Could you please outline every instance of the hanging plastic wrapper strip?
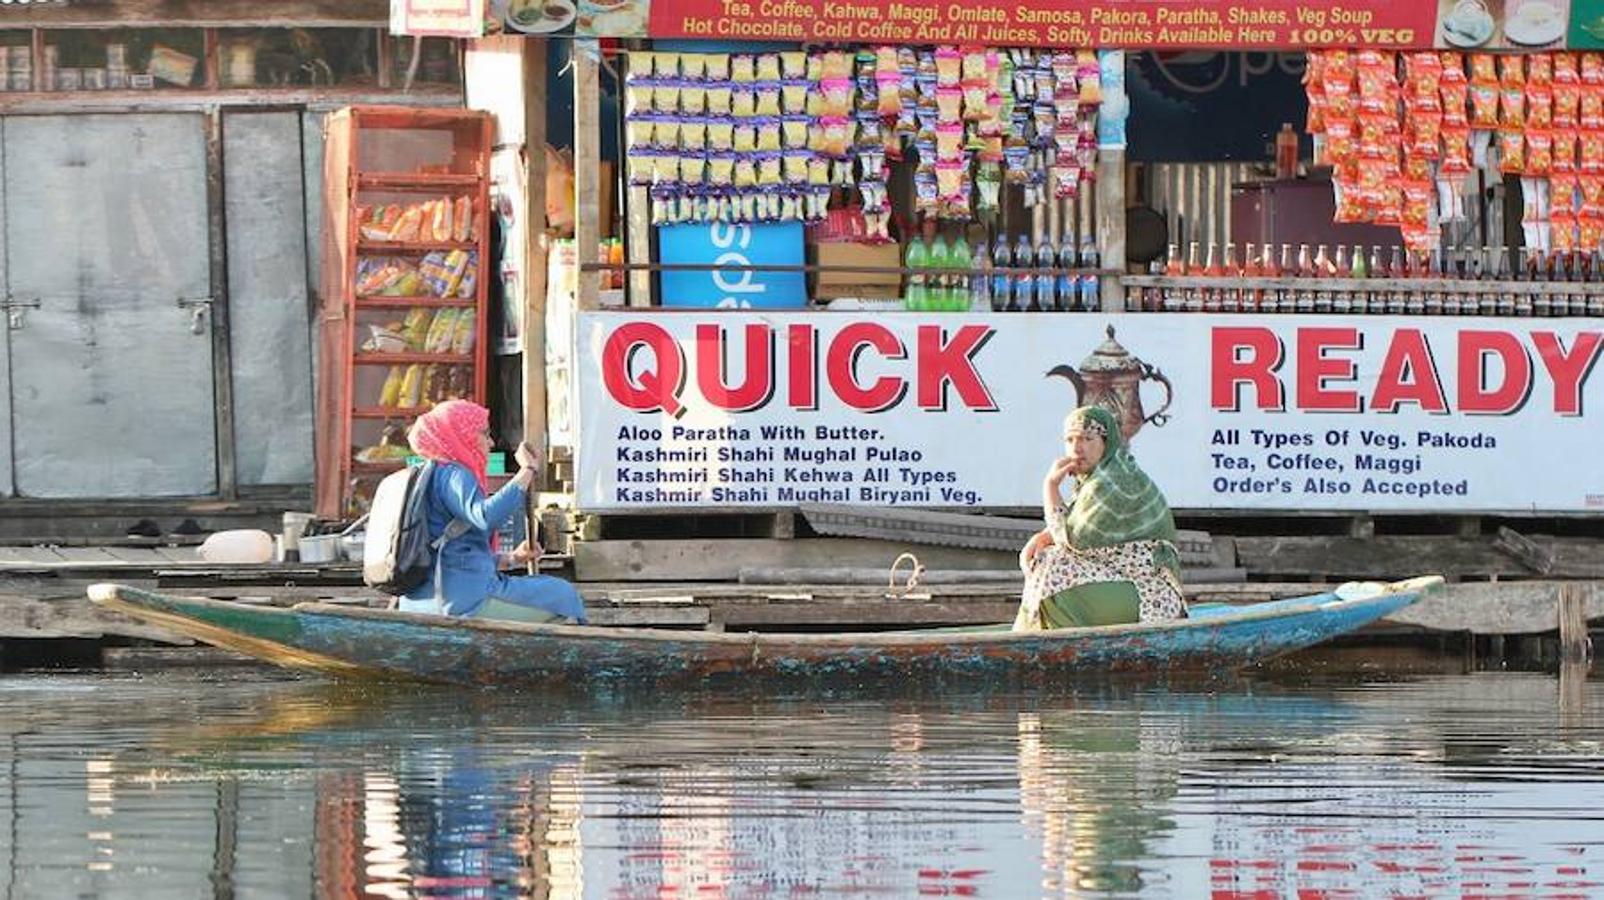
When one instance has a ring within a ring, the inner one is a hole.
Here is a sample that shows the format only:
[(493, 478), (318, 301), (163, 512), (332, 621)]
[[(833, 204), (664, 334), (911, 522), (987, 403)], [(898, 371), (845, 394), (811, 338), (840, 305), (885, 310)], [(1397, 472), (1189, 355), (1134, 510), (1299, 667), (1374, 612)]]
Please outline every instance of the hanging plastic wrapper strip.
[(1095, 167), (1097, 109), (1101, 102), (1100, 67), (1095, 51), (1044, 53), (1028, 50), (880, 47), (860, 50), (755, 54), (632, 53), (624, 84), (629, 184), (650, 189), (653, 223), (728, 221), (819, 221), (825, 217), (833, 188), (857, 186), (871, 240), (890, 240), (889, 164), (913, 152), (915, 208), (919, 215), (957, 221), (995, 217), (1004, 181), (1024, 189), (1026, 205), (1039, 206), (1053, 197), (1074, 197)]
[(1522, 224), (1525, 245), (1546, 252), (1593, 251), (1604, 241), (1604, 55), (1563, 52), (1509, 55), (1447, 51), (1410, 53), (1401, 57), (1376, 51), (1312, 51), (1305, 82), (1310, 102), (1309, 132), (1321, 138), (1334, 171), (1337, 221), (1399, 225), (1406, 245), (1419, 252), (1437, 247), (1442, 223), (1465, 219), (1464, 197), (1467, 177), (1479, 169), (1496, 179), (1504, 175), (1520, 177), (1524, 202)]

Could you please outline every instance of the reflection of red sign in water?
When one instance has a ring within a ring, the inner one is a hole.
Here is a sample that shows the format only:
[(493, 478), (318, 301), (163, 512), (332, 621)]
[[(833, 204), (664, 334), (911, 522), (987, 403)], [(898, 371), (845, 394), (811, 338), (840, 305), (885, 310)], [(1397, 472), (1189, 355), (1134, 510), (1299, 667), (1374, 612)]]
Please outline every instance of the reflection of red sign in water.
[(846, 42), (968, 44), (1063, 47), (1272, 49), (1317, 46), (1362, 46), (1392, 48), (1421, 48), (1433, 46), (1438, 4), (1421, 0), (1349, 0), (1340, 4), (1273, 0), (1044, 0), (1004, 5), (923, 2), (910, 0), (661, 0), (651, 6), (650, 32), (653, 37), (842, 41)]

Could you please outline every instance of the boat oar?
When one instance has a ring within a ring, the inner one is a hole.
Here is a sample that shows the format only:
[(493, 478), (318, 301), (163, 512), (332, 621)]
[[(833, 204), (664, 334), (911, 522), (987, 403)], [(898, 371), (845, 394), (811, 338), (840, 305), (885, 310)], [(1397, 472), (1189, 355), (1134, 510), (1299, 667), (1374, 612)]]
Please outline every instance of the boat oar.
[[(531, 489), (526, 492), (524, 508), (526, 533), (526, 539), (532, 549), (538, 546), (538, 535), (536, 513), (536, 500), (534, 486), (531, 484)], [(538, 574), (539, 555), (538, 551), (526, 564), (527, 574), (532, 575)], [(528, 450), (528, 454), (533, 458), (538, 459), (533, 448), (526, 441), (521, 445)]]

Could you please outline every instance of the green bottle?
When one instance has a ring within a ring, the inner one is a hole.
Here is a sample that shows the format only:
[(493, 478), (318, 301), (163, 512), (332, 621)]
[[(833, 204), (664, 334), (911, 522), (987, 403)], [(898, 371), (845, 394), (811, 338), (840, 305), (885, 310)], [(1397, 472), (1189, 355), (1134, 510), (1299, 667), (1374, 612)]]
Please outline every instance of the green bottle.
[(927, 271), (930, 259), (930, 252), (922, 238), (916, 235), (910, 239), (905, 255), (905, 267), (910, 270), (907, 276), (907, 287), (904, 299), (905, 309), (912, 311), (923, 311), (926, 307), (928, 294)]

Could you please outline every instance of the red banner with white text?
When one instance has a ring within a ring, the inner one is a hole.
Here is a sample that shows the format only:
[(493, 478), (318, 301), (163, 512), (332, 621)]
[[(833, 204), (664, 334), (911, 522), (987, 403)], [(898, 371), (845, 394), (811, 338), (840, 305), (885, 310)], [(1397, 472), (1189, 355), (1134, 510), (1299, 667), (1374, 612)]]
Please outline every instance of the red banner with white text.
[(1402, 49), (1433, 46), (1438, 4), (1419, 0), (1348, 0), (1344, 2), (1311, 3), (1294, 0), (1035, 0), (1006, 4), (934, 3), (905, 0), (656, 0), (651, 4), (649, 33), (654, 37), (735, 40), (763, 40), (1153, 49), (1281, 49), (1314, 46), (1357, 46)]

